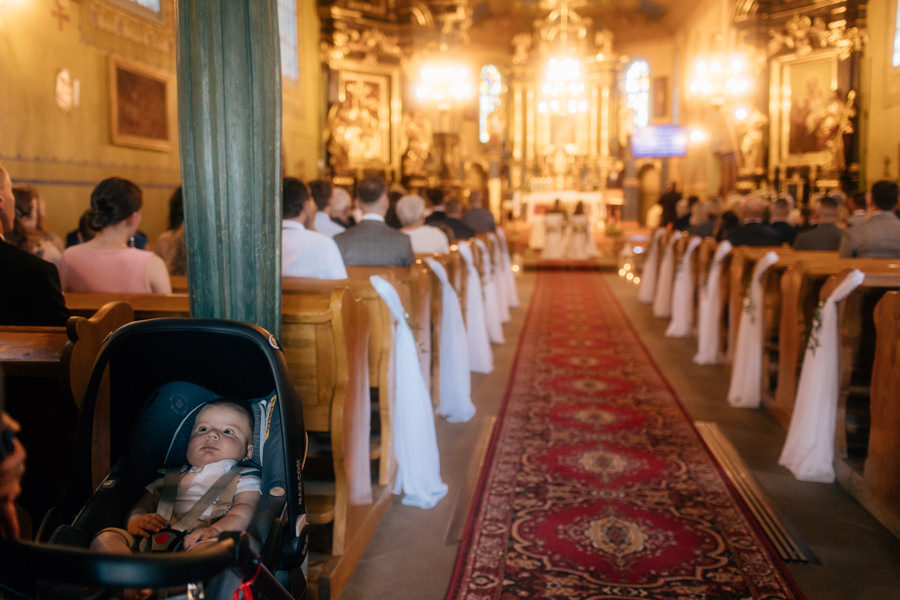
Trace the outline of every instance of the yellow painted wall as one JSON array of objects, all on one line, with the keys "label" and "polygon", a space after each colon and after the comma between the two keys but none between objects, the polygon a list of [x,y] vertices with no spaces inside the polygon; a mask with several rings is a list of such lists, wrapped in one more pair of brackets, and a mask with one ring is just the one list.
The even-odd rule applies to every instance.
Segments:
[{"label": "yellow painted wall", "polygon": [[[4,3],[0,18],[0,160],[16,182],[35,184],[48,206],[46,228],[61,236],[76,227],[79,216],[89,205],[90,190],[103,178],[115,175],[131,179],[144,190],[143,229],[152,240],[166,227],[169,195],[180,182],[180,170],[177,131],[177,96],[175,88],[174,4],[164,0],[164,17],[162,25],[133,16],[104,0],[86,0],[60,3],[66,7],[57,11],[56,3],[42,0],[18,0]],[[112,145],[110,123],[109,58],[112,54],[166,72],[172,77],[168,114],[171,149],[164,152]],[[314,2],[301,0],[298,5],[301,70],[301,82],[284,86],[283,119],[286,173],[305,177],[315,176],[319,147],[321,89],[318,58],[319,24]],[[57,106],[54,95],[57,72],[65,67],[80,84],[80,104],[67,113]]]},{"label": "yellow painted wall", "polygon": [[[884,177],[898,178],[900,157],[900,131],[893,125],[900,122],[900,101],[888,97],[886,85],[892,77],[889,71],[889,60],[893,35],[896,0],[871,0],[868,4],[867,24],[869,37],[863,60],[860,99],[860,129],[862,144],[861,184],[868,188],[877,180]],[[890,124],[875,131],[870,130],[869,124]],[[885,158],[891,159],[886,173]],[[893,78],[899,77],[894,73]]]}]

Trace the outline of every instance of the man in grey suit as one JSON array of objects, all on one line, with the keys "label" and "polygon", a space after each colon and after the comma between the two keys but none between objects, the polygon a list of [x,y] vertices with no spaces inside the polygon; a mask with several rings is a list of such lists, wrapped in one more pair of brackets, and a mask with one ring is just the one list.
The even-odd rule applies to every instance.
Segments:
[{"label": "man in grey suit", "polygon": [[366,178],[360,182],[358,191],[359,205],[364,214],[360,222],[355,226],[333,237],[340,250],[346,266],[410,266],[415,259],[409,236],[389,227],[384,220],[389,204],[384,182],[377,178]]},{"label": "man in grey suit", "polygon": [[866,221],[845,230],[839,250],[840,257],[879,258],[900,258],[900,221],[894,212],[898,202],[898,185],[891,181],[881,180],[874,183],[871,190],[871,201],[874,209]]},{"label": "man in grey suit", "polygon": [[792,247],[797,250],[833,251],[839,248],[843,232],[836,224],[838,213],[838,200],[834,196],[826,195],[819,200],[817,211],[817,224],[814,228],[798,233]]}]

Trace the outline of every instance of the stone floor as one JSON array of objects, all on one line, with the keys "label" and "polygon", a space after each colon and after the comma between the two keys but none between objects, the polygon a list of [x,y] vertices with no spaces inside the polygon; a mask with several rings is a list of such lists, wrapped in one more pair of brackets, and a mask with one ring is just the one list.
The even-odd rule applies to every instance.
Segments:
[{"label": "stone floor", "polygon": [[[762,410],[733,409],[724,402],[729,380],[723,367],[694,365],[691,359],[696,349],[694,340],[664,338],[665,323],[653,317],[648,306],[638,303],[635,286],[612,274],[604,275],[629,316],[642,341],[694,420],[715,421],[737,450],[779,514],[813,552],[820,564],[788,564],[788,568],[808,600],[887,600],[900,598],[900,543],[838,485],[800,483],[776,463],[786,431]],[[462,527],[486,436],[500,407],[513,366],[515,352],[536,277],[535,271],[527,271],[517,280],[521,307],[513,311],[513,320],[504,326],[506,343],[495,347],[495,372],[473,377],[473,399],[479,412],[468,424],[450,424],[438,419],[437,428],[444,480],[450,487],[450,493],[433,509],[424,511],[395,502],[342,595],[340,600],[442,600],[452,573]]]}]

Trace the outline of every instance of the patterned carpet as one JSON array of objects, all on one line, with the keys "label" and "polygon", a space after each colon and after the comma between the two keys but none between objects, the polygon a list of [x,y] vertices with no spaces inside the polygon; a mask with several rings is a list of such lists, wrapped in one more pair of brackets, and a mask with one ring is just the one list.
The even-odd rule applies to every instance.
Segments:
[{"label": "patterned carpet", "polygon": [[538,280],[507,393],[457,559],[447,600],[563,598],[585,600],[640,598],[683,600],[802,598],[698,436],[685,411],[647,353],[601,275],[589,272],[541,271]]}]

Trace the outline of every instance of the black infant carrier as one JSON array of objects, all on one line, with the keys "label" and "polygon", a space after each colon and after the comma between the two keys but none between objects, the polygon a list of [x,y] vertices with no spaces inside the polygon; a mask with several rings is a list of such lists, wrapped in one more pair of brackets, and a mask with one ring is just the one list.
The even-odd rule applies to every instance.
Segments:
[{"label": "black infant carrier", "polygon": [[[0,541],[0,589],[9,597],[45,598],[112,597],[122,590],[156,590],[157,596],[220,599],[236,597],[275,598],[303,598],[306,590],[302,566],[306,557],[308,528],[301,479],[306,442],[300,401],[289,377],[283,354],[274,337],[259,327],[230,321],[191,319],[160,319],[130,323],[108,337],[95,363],[81,413],[76,464],[69,495],[46,518],[34,543]],[[94,534],[107,527],[123,527],[128,514],[148,483],[160,476],[160,468],[177,468],[186,463],[186,448],[195,415],[208,402],[221,396],[243,401],[254,414],[253,457],[241,466],[260,471],[261,497],[247,531],[225,533],[206,549],[186,552],[138,552],[129,556],[93,552],[87,549]],[[91,481],[101,479],[104,465],[110,465],[109,473],[94,490]]]}]

